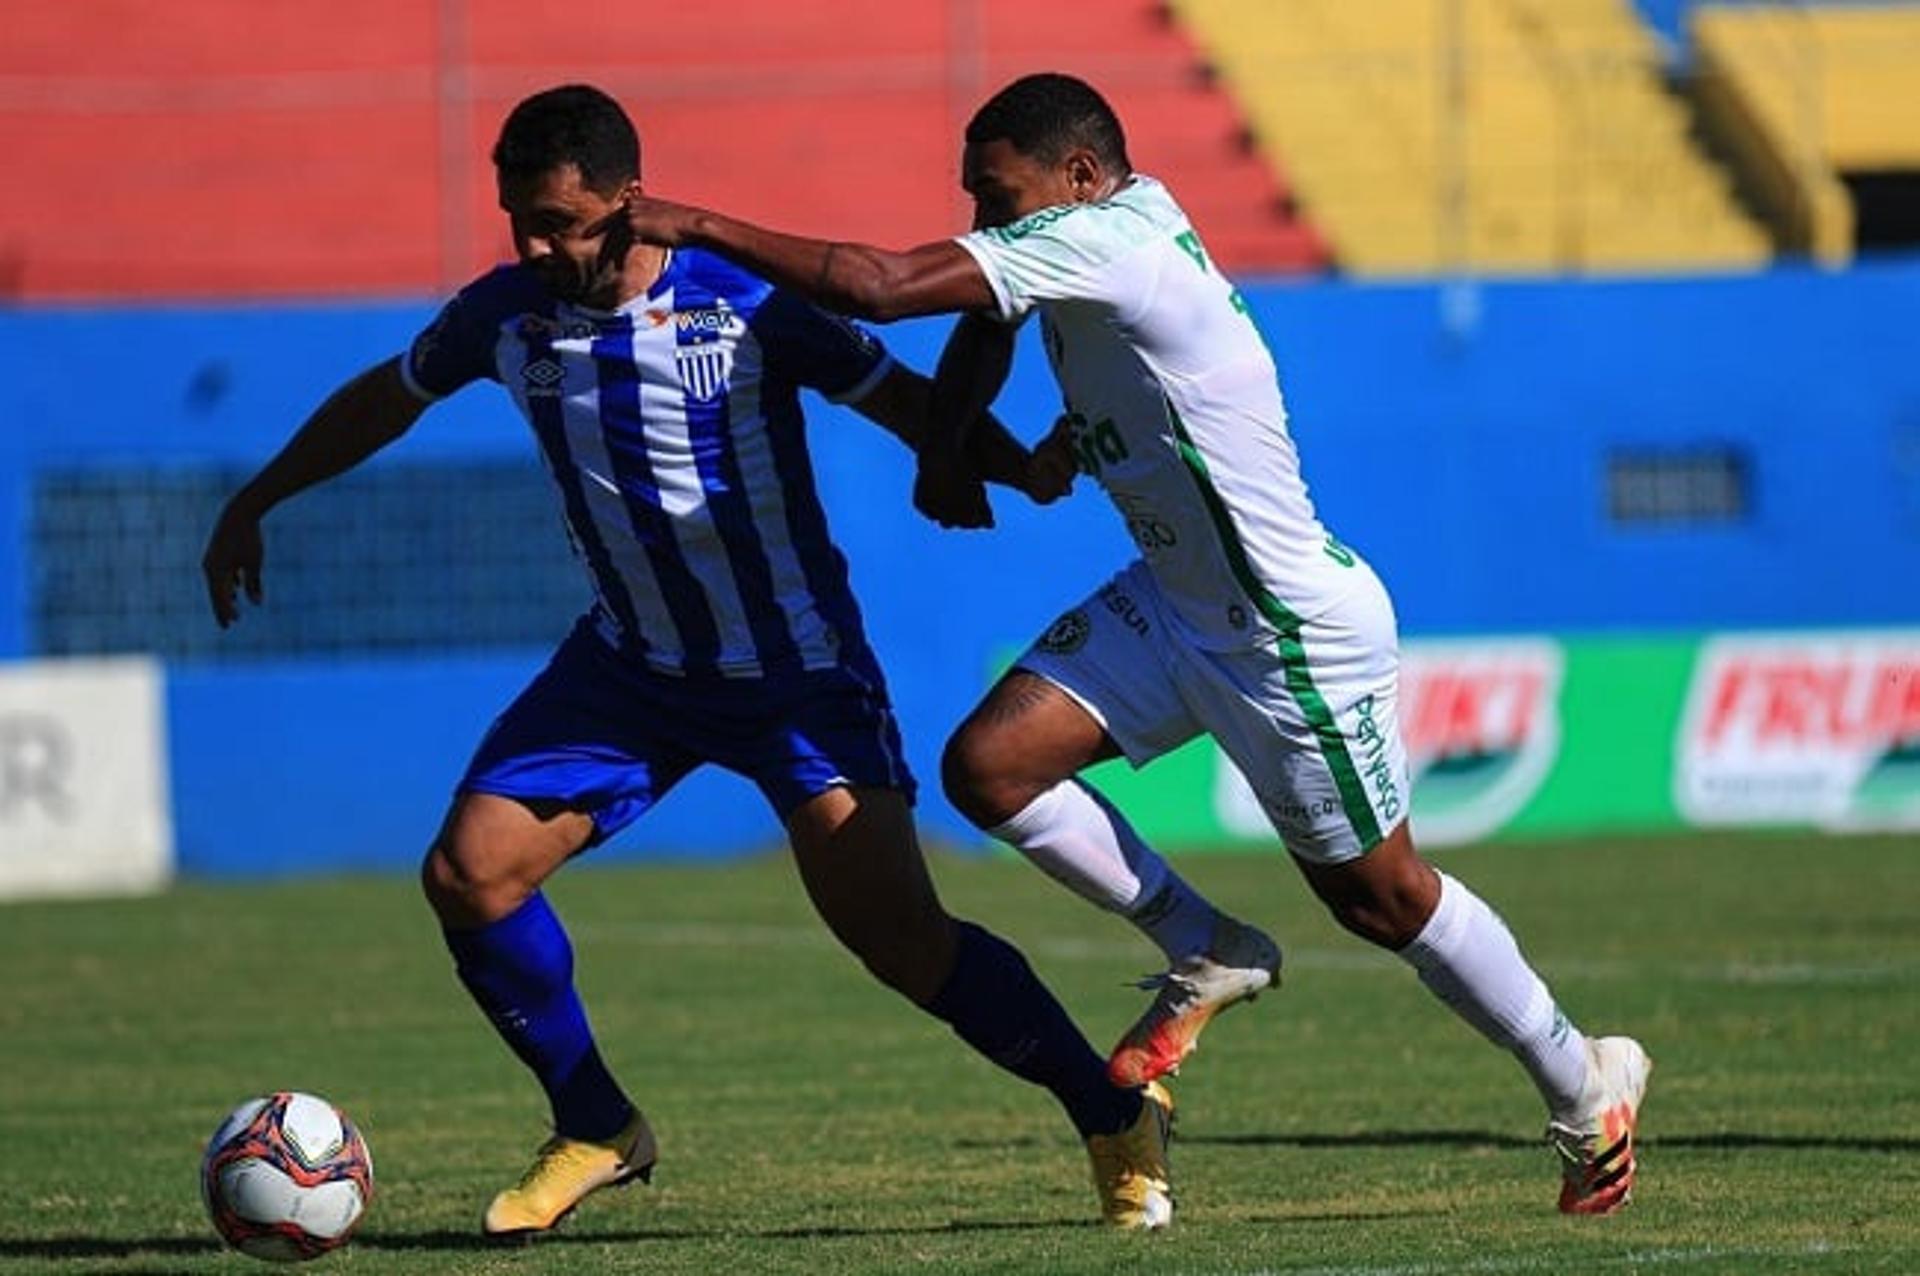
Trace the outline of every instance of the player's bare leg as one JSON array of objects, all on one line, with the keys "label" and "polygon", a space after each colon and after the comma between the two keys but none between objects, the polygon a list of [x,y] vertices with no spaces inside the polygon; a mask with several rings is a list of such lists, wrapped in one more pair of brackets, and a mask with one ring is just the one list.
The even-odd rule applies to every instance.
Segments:
[{"label": "player's bare leg", "polygon": [[833,788],[800,806],[786,821],[806,891],[828,926],[877,978],[951,1026],[971,1047],[1013,1074],[1050,1090],[1061,1102],[1086,1142],[1105,1220],[1121,1228],[1156,1228],[1171,1220],[1166,1147],[1171,1100],[1159,1089],[1145,1094],[1109,1083],[1099,1057],[1014,948],[976,925],[951,918],[940,903],[918,846],[906,798],[890,788]]},{"label": "player's bare leg", "polygon": [[1000,681],[952,737],[942,763],[947,795],[975,824],[1019,849],[1042,870],[1095,905],[1129,919],[1164,951],[1170,968],[1140,984],[1156,990],[1155,1000],[1110,1052],[1109,1074],[1118,1085],[1142,1085],[1177,1069],[1214,1015],[1278,983],[1280,949],[1264,933],[1224,915],[1176,874],[1102,795],[1075,777],[1085,767],[1120,754],[1117,745],[1083,705],[1046,679],[1018,668]]},{"label": "player's bare leg", "polygon": [[1625,1037],[1586,1039],[1560,1011],[1545,984],[1526,961],[1507,926],[1493,910],[1457,880],[1437,871],[1418,855],[1404,820],[1386,839],[1358,859],[1332,865],[1296,860],[1312,887],[1344,928],[1396,953],[1416,968],[1423,983],[1484,1036],[1513,1053],[1537,1085],[1549,1108],[1548,1138],[1563,1163],[1562,1212],[1608,1214],[1627,1202],[1635,1175],[1634,1137],[1651,1064],[1637,1042]]},{"label": "player's bare leg", "polygon": [[493,1239],[525,1238],[549,1230],[595,1190],[649,1177],[658,1152],[650,1127],[604,1067],[572,983],[572,946],[538,888],[549,875],[589,843],[594,828],[587,814],[552,803],[526,803],[485,793],[458,797],[422,867],[423,889],[441,921],[461,979],[507,1043],[538,1077],[552,1104],[555,1130],[518,1183],[496,1195],[485,1214],[482,1229]]},{"label": "player's bare leg", "polygon": [[955,923],[942,907],[917,842],[909,805],[900,793],[887,789],[834,787],[807,802],[788,817],[787,827],[797,866],[809,898],[832,932],[881,982],[922,1006],[934,997],[953,969],[956,942]]}]

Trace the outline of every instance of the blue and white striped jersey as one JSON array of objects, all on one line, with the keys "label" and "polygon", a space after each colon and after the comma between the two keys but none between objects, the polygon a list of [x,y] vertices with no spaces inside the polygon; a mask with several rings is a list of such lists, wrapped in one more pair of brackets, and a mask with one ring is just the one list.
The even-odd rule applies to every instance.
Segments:
[{"label": "blue and white striped jersey", "polygon": [[609,314],[556,301],[522,266],[502,266],[463,289],[413,343],[401,366],[407,385],[426,400],[438,399],[481,377],[502,382],[530,423],[561,497],[566,527],[595,590],[594,622],[607,642],[665,673],[771,678],[831,666],[866,646],[844,559],[829,537],[805,443],[798,390],[808,386],[841,403],[860,399],[887,374],[893,362],[871,334],[770,285],[714,254],[682,248],[647,293]]}]

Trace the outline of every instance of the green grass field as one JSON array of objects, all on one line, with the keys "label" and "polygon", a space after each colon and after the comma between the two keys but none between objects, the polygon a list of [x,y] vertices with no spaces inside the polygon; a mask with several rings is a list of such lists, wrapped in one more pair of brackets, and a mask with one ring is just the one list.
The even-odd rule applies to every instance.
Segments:
[{"label": "green grass field", "polygon": [[[1218,1022],[1179,1083],[1176,1226],[1160,1236],[1114,1235],[1098,1229],[1082,1151],[1049,1098],[1004,1077],[866,977],[813,920],[784,858],[717,869],[572,868],[551,889],[576,941],[583,989],[609,1059],[650,1113],[663,1145],[656,1183],[594,1198],[554,1237],[528,1250],[487,1249],[475,1230],[485,1199],[517,1174],[545,1130],[538,1092],[464,998],[412,881],[402,878],[249,886],[188,885],[156,900],[0,906],[0,1271],[188,1272],[253,1270],[254,1261],[222,1251],[203,1218],[195,1180],[201,1144],[230,1105],[269,1088],[305,1088],[331,1097],[358,1120],[374,1151],[379,1193],[354,1245],[323,1269],[366,1272],[880,1272],[935,1265],[948,1271],[1217,1273],[1920,1272],[1920,843],[1778,836],[1505,846],[1444,853],[1441,861],[1498,905],[1582,1026],[1639,1034],[1656,1059],[1636,1202],[1612,1220],[1562,1219],[1537,1101],[1519,1068],[1449,1016],[1401,965],[1336,932],[1278,856],[1187,859],[1189,875],[1224,904],[1273,928],[1288,947],[1286,989]],[[936,859],[949,905],[1018,941],[1102,1049],[1143,1003],[1124,983],[1153,964],[1145,943],[1017,862]]]}]

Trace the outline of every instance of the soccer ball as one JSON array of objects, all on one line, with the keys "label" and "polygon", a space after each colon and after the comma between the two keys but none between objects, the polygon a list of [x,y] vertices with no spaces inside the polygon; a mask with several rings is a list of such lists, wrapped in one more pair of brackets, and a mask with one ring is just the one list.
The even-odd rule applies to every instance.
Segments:
[{"label": "soccer ball", "polygon": [[372,1164],[367,1146],[349,1119],[324,1099],[300,1092],[279,1092],[242,1103],[225,1118],[207,1145],[200,1172],[203,1197],[214,1227],[229,1245],[256,1258],[290,1262],[311,1259],[346,1244],[372,1196]]}]

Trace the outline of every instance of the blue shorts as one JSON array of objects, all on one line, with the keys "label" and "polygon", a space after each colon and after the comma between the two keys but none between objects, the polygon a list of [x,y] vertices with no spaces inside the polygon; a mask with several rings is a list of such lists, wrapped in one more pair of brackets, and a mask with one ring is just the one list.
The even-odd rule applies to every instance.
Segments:
[{"label": "blue shorts", "polygon": [[548,664],[493,723],[459,783],[459,791],[556,802],[589,813],[595,824],[593,844],[605,840],[645,813],[688,773],[705,762],[722,766],[756,783],[782,819],[806,801],[835,786],[888,787],[913,800],[916,791],[880,670],[863,644],[837,667],[774,680],[679,677],[658,673],[613,651],[587,623],[579,624]]}]

